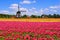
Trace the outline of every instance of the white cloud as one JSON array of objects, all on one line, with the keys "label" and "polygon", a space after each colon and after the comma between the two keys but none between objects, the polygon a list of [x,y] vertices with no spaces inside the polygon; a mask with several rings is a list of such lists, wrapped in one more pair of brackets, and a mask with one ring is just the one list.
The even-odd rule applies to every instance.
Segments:
[{"label": "white cloud", "polygon": [[57,10],[49,10],[52,12],[57,12]]},{"label": "white cloud", "polygon": [[17,11],[18,9],[18,4],[11,4],[9,8],[13,11]]},{"label": "white cloud", "polygon": [[28,12],[29,14],[27,15],[41,15],[40,10],[35,9],[37,8],[31,7],[33,8],[30,8]]},{"label": "white cloud", "polygon": [[[16,13],[18,10],[18,4],[11,4],[10,7],[9,7],[11,12],[9,13],[13,14],[17,14]],[[24,8],[20,6],[20,8],[19,8],[21,12],[21,13],[26,12],[29,10],[26,8]]]},{"label": "white cloud", "polygon": [[26,8],[21,7],[20,10],[22,12],[27,12],[29,10]]},{"label": "white cloud", "polygon": [[39,12],[40,14],[44,14],[44,10],[41,8]]},{"label": "white cloud", "polygon": [[[11,4],[9,8],[14,11],[17,11],[18,10],[18,4]],[[20,6],[20,8],[19,8],[21,11],[25,11],[26,10],[27,12],[27,9]]]},{"label": "white cloud", "polygon": [[36,0],[34,0],[33,3],[36,3]]},{"label": "white cloud", "polygon": [[36,0],[31,1],[29,0],[23,0],[23,1],[19,3],[21,4],[27,4],[36,3]]},{"label": "white cloud", "polygon": [[5,10],[1,10],[3,11],[0,11],[0,13],[5,14],[9,14],[9,11]]},{"label": "white cloud", "polygon": [[11,4],[9,8],[10,10],[10,14],[16,14],[16,13],[18,9],[18,4]]},{"label": "white cloud", "polygon": [[33,11],[37,9],[33,7],[29,9],[29,11]]},{"label": "white cloud", "polygon": [[49,7],[55,9],[56,8],[60,8],[60,4],[59,6],[51,6]]},{"label": "white cloud", "polygon": [[48,7],[50,8],[49,12],[50,11],[49,13],[58,13],[59,15],[60,11],[59,13],[60,9],[60,5],[54,5],[56,6],[52,6]]},{"label": "white cloud", "polygon": [[18,4],[11,4],[9,8],[10,8],[14,9],[18,7]]},{"label": "white cloud", "polygon": [[59,12],[60,6],[49,6],[51,7],[40,9],[39,13],[40,12],[42,14],[51,14],[58,13],[59,15]]},{"label": "white cloud", "polygon": [[50,9],[46,8],[43,10],[47,11]]},{"label": "white cloud", "polygon": [[24,4],[31,4],[31,2],[27,0],[26,1],[24,0],[24,1],[19,3]]},{"label": "white cloud", "polygon": [[[40,8],[40,10],[38,10],[34,7],[33,7],[29,9],[25,8],[20,6],[20,11],[27,11],[25,12],[21,12],[22,15],[26,14],[27,15],[35,15],[48,14],[49,14],[53,13],[51,14],[56,13],[59,12],[56,10],[60,8],[60,6],[51,6],[47,8]],[[11,11],[11,15],[13,12],[15,15],[18,9],[18,4],[11,4],[9,8],[14,11]],[[30,0],[26,0],[24,1],[28,1]]]},{"label": "white cloud", "polygon": [[36,10],[36,8],[34,7],[30,8],[33,10]]},{"label": "white cloud", "polygon": [[38,11],[34,11],[34,13],[38,14],[39,12]]}]

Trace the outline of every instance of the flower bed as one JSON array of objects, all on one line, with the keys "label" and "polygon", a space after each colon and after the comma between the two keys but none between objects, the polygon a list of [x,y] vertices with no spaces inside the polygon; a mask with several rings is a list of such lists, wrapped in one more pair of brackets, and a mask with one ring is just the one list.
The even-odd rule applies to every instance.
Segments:
[{"label": "flower bed", "polygon": [[60,22],[22,22],[16,21],[18,22],[14,21],[0,21],[0,40],[60,40]]}]

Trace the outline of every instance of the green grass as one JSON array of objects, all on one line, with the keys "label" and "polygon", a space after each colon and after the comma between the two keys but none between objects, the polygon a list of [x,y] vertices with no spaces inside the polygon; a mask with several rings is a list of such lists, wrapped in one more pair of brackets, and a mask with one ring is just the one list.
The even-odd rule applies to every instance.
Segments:
[{"label": "green grass", "polygon": [[4,38],[2,37],[0,37],[0,40],[4,40]]},{"label": "green grass", "polygon": [[15,39],[18,40],[20,40],[20,38]]},{"label": "green grass", "polygon": [[54,40],[58,40],[57,36],[55,35],[53,35]]}]

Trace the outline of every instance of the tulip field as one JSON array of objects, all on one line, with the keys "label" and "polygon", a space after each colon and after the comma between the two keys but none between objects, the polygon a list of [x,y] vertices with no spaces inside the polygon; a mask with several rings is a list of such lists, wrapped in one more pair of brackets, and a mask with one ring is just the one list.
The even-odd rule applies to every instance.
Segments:
[{"label": "tulip field", "polygon": [[[15,21],[4,21],[0,20],[0,40],[60,40],[60,22],[54,22],[56,21],[52,22],[29,22]],[[38,21],[38,20],[37,19],[37,21]],[[53,20],[52,19],[52,21],[53,21]]]}]

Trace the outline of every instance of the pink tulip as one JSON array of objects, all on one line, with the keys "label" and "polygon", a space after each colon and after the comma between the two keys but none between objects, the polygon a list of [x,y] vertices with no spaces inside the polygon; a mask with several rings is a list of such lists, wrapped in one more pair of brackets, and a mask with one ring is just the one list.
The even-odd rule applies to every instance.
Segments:
[{"label": "pink tulip", "polygon": [[28,39],[29,40],[30,40],[30,36],[28,35],[27,34],[24,38],[24,40]]},{"label": "pink tulip", "polygon": [[37,40],[37,38],[33,37],[32,40]]},{"label": "pink tulip", "polygon": [[[13,34],[11,36],[14,37],[14,40],[17,40],[15,38],[21,38],[22,39],[23,37],[22,37],[22,33],[26,32],[27,35],[24,37],[24,40],[26,40],[28,38],[28,40],[30,40],[31,39],[31,37],[29,36],[30,33],[33,33],[34,37],[32,38],[33,40],[37,40],[37,38],[33,38],[36,37],[39,33],[40,35],[44,35],[44,36],[42,36],[43,38],[40,38],[40,40],[55,40],[53,38],[50,38],[50,39],[44,38],[47,33],[48,35],[53,36],[54,34],[57,35],[58,38],[60,38],[60,32],[59,31],[60,30],[60,22],[20,22],[18,21],[16,22],[16,21],[0,21],[0,30],[2,30],[3,32],[0,32],[0,36],[3,36],[6,37],[8,34]],[[20,34],[17,34],[15,35],[14,32],[19,32]],[[5,39],[8,40],[9,38]],[[49,30],[47,31],[47,30]],[[28,34],[27,33],[28,33]],[[11,37],[10,38],[11,38]]]}]

